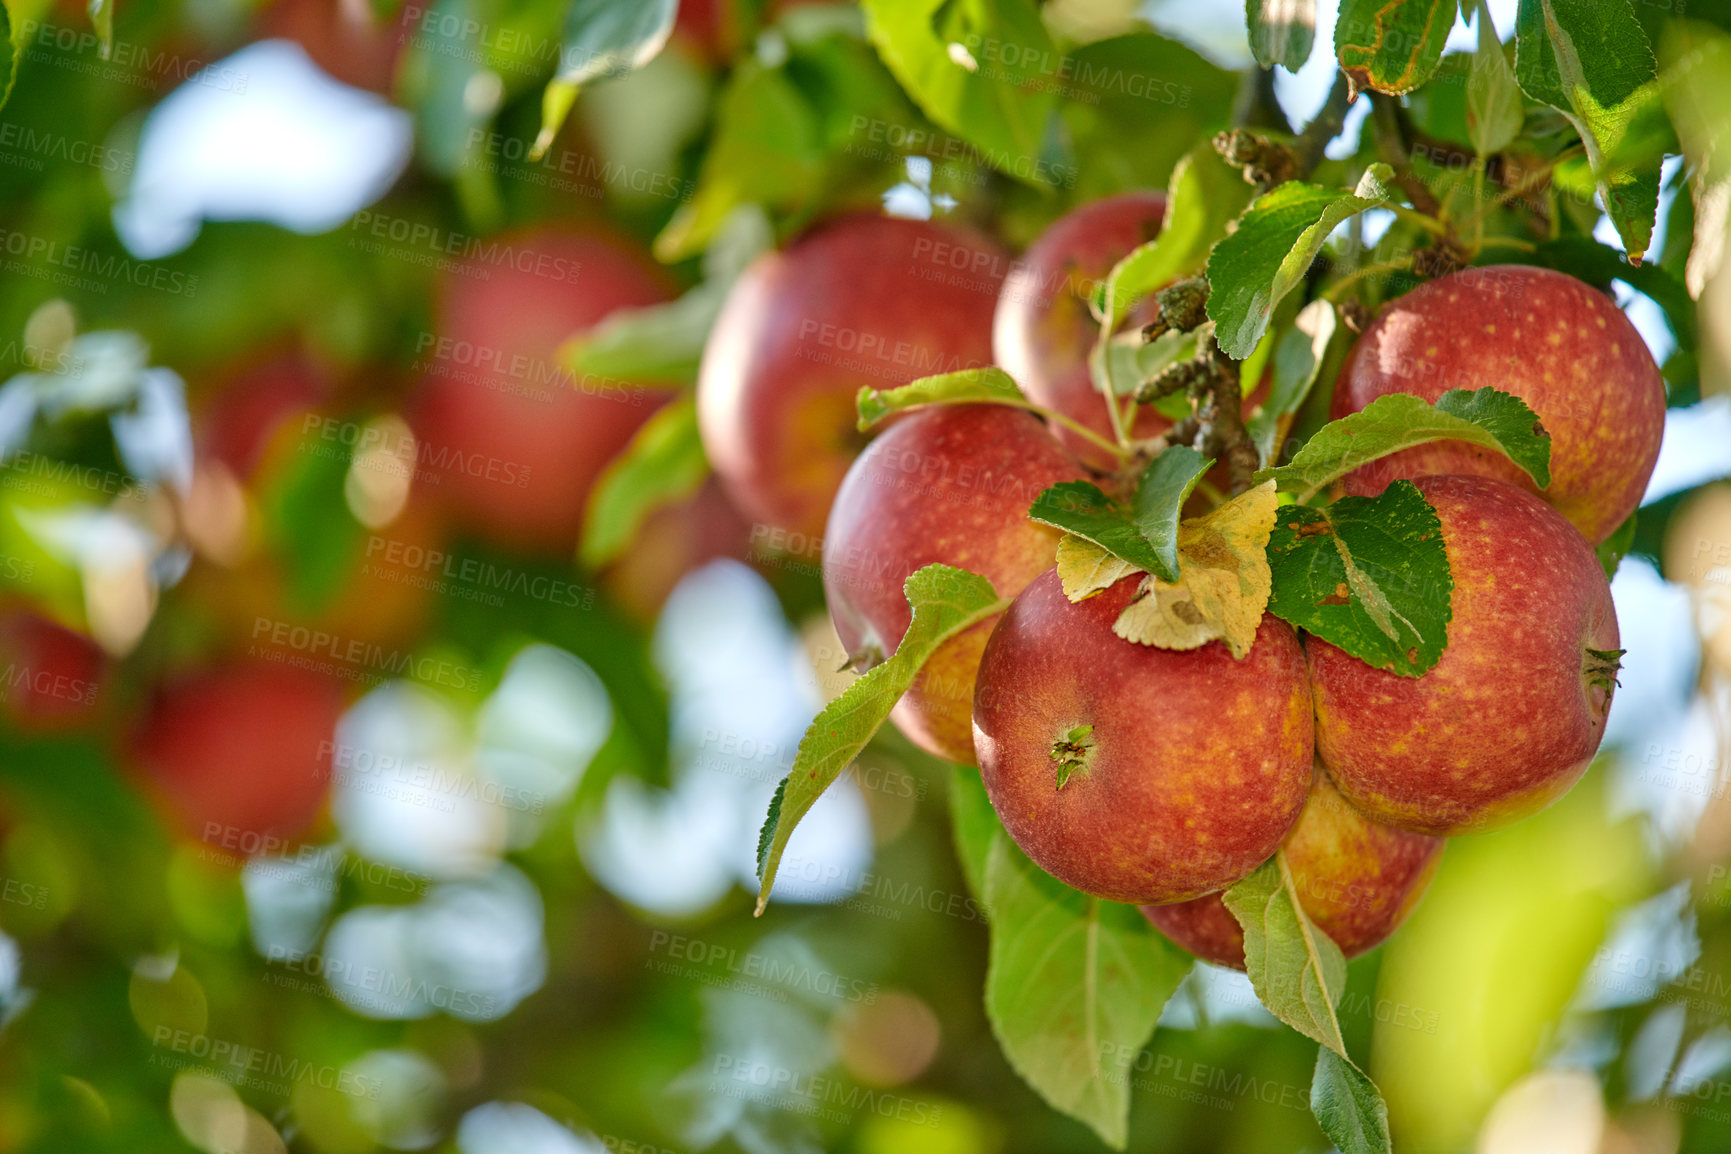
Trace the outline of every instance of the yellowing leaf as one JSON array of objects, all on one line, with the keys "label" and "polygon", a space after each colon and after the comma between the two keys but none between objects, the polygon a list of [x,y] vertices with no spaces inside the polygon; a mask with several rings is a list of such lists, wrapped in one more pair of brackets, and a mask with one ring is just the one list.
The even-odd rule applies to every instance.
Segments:
[{"label": "yellowing leaf", "polygon": [[1057,547],[1057,569],[1064,593],[1071,602],[1080,601],[1097,593],[1130,574],[1140,571],[1136,566],[1115,556],[1091,541],[1073,534],[1066,534]]},{"label": "yellowing leaf", "polygon": [[1236,659],[1248,655],[1270,595],[1272,578],[1266,550],[1275,523],[1277,500],[1273,485],[1265,482],[1205,515],[1182,523],[1179,533],[1180,578],[1171,584],[1150,575],[1143,583],[1141,595],[1121,613],[1113,629],[1117,635],[1131,641],[1174,650],[1194,649],[1214,639],[1224,640]]}]

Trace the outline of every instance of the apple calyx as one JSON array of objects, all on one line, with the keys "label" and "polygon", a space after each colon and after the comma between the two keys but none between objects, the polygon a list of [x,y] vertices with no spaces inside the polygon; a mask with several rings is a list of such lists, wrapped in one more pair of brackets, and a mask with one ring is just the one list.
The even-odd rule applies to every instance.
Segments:
[{"label": "apple calyx", "polygon": [[1088,771],[1094,744],[1091,738],[1093,725],[1080,725],[1070,728],[1052,747],[1050,756],[1055,765],[1056,775],[1056,789],[1061,790],[1076,771],[1084,772]]},{"label": "apple calyx", "polygon": [[1602,697],[1591,694],[1597,719],[1602,721],[1609,710],[1615,690],[1620,684],[1617,675],[1621,667],[1621,659],[1626,653],[1627,649],[1601,650],[1586,648],[1583,663],[1583,681],[1588,690],[1597,689],[1602,691]]}]

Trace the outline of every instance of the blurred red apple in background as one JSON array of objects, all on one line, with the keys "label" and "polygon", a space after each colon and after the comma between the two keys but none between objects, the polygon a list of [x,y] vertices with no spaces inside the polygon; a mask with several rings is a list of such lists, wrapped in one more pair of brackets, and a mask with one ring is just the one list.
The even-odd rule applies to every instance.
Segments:
[{"label": "blurred red apple in background", "polygon": [[420,343],[425,378],[410,421],[419,440],[417,477],[437,483],[430,493],[463,528],[501,545],[568,556],[575,548],[589,490],[598,474],[669,394],[660,389],[617,380],[573,380],[558,363],[555,351],[566,339],[597,324],[617,309],[658,303],[669,297],[669,283],[647,257],[619,240],[596,233],[540,229],[498,237],[444,278],[439,295],[436,334],[425,334]]},{"label": "blurred red apple in background", "polygon": [[639,621],[651,623],[680,579],[707,562],[725,557],[743,559],[748,549],[749,526],[727,500],[712,477],[691,497],[655,510],[643,524],[629,550],[603,570],[600,583],[614,602]]},{"label": "blurred red apple in background", "polygon": [[101,712],[100,689],[108,663],[107,656],[91,638],[66,628],[27,609],[15,609],[0,615],[0,688],[7,722],[26,732],[57,732],[86,726]]},{"label": "blurred red apple in background", "polygon": [[346,84],[383,94],[391,93],[399,59],[413,37],[416,24],[431,6],[423,0],[404,0],[395,19],[380,19],[369,0],[273,0],[262,15],[262,34],[296,41],[323,71]]},{"label": "blurred red apple in background", "polygon": [[329,789],[329,746],[344,705],[344,683],[321,674],[282,664],[251,661],[205,669],[159,689],[128,745],[127,756],[145,789],[163,806],[171,823],[185,836],[251,852],[264,838],[289,839],[304,833],[317,817]]},{"label": "blurred red apple in background", "polygon": [[704,352],[697,395],[704,446],[733,503],[752,520],[814,537],[820,534],[842,476],[867,439],[857,431],[856,395],[860,387],[891,388],[920,377],[991,364],[991,315],[1007,261],[994,243],[978,234],[922,221],[857,215],[831,223],[754,262],[734,286]]},{"label": "blurred red apple in background", "polygon": [[[1102,327],[1091,311],[1091,297],[1118,261],[1159,234],[1167,205],[1163,193],[1138,191],[1111,196],[1083,205],[1057,220],[1028,248],[1006,280],[997,303],[993,329],[993,347],[997,363],[1015,379],[1029,400],[1074,419],[1110,440],[1112,428],[1105,401],[1093,383],[1088,360]],[[1172,423],[1150,406],[1141,406],[1132,431],[1135,437],[1153,437]],[[1110,464],[1098,449],[1068,430],[1058,429],[1059,439],[1097,468]],[[1138,326],[1151,318],[1151,297],[1125,326]]]},{"label": "blurred red apple in background", "polygon": [[[1052,438],[1042,420],[1027,412],[996,405],[938,406],[909,414],[872,442],[849,470],[831,510],[822,550],[826,597],[838,635],[849,654],[873,664],[895,652],[912,616],[903,588],[906,577],[927,564],[941,563],[966,569],[989,579],[1000,596],[1013,597],[1055,562],[1059,532],[1027,519],[1028,508],[1041,491],[1058,482],[1086,477],[1086,470]],[[922,749],[953,761],[974,762],[972,723],[975,677],[995,616],[950,639],[931,656],[891,715],[901,730]]]},{"label": "blurred red apple in background", "polygon": [[1567,792],[1591,762],[1603,735],[1620,656],[1617,617],[1603,568],[1586,540],[1553,508],[1522,490],[1485,477],[1455,476],[1420,477],[1415,483],[1437,512],[1454,584],[1447,646],[1436,665],[1416,678],[1374,668],[1312,635],[1305,641],[1316,711],[1318,753],[1346,797],[1375,818],[1416,832],[1450,835],[1499,827],[1531,815]]},{"label": "blurred red apple in background", "polygon": [[1185,901],[1232,885],[1269,858],[1297,821],[1312,780],[1312,716],[1301,647],[1289,624],[1264,615],[1252,649],[1240,661],[1218,640],[1188,651],[1165,650],[1119,638],[1112,626],[1141,588],[1140,573],[1078,603],[1067,600],[1054,567],[1035,579],[1011,604],[989,639],[979,668],[974,711],[975,747],[984,784],[1004,828],[1033,861],[1069,886],[1106,899],[1140,904]]},{"label": "blurred red apple in background", "polygon": [[[1305,913],[1350,959],[1374,947],[1394,932],[1422,896],[1440,860],[1444,841],[1377,823],[1341,797],[1326,773],[1319,770],[1300,819],[1282,848]],[[1218,893],[1183,903],[1142,906],[1144,914],[1167,937],[1199,958],[1237,969],[1245,968],[1243,931]]]},{"label": "blurred red apple in background", "polygon": [[1624,314],[1603,293],[1564,273],[1524,266],[1494,266],[1464,270],[1425,284],[1386,305],[1357,343],[1333,395],[1333,417],[1345,416],[1392,392],[1409,393],[1433,402],[1449,389],[1491,386],[1525,399],[1551,437],[1551,484],[1543,491],[1503,454],[1460,442],[1434,442],[1385,457],[1350,474],[1344,483],[1349,494],[1375,495],[1394,479],[1453,473],[1487,476],[1536,494],[1554,506],[1594,544],[1604,541],[1638,506],[1657,459],[1666,410],[1664,383],[1645,342]]}]

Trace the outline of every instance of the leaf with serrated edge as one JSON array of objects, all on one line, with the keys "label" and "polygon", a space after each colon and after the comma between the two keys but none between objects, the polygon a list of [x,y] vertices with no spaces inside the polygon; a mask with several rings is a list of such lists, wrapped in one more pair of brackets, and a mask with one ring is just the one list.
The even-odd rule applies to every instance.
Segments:
[{"label": "leaf with serrated edge", "polygon": [[1031,519],[1086,539],[1138,569],[1152,572],[1165,564],[1125,510],[1114,502],[1094,484],[1082,480],[1057,483],[1040,493],[1030,507],[1028,515]]},{"label": "leaf with serrated edge", "polygon": [[585,566],[595,569],[618,558],[630,547],[642,525],[654,510],[694,493],[708,475],[709,468],[699,433],[695,402],[690,396],[682,396],[661,407],[636,433],[623,452],[610,461],[591,490],[584,518],[579,556]]},{"label": "leaf with serrated edge", "polygon": [[1243,930],[1247,974],[1260,1001],[1273,1015],[1300,1032],[1345,1057],[1345,1047],[1335,1009],[1345,986],[1346,964],[1339,948],[1312,923],[1297,900],[1297,889],[1280,853],[1223,894],[1224,902]]},{"label": "leaf with serrated edge", "polygon": [[1303,67],[1313,51],[1316,25],[1316,0],[1246,0],[1246,17],[1250,43],[1256,62],[1264,68],[1272,68],[1278,63],[1294,73]]},{"label": "leaf with serrated edge", "polygon": [[931,654],[949,637],[1007,607],[984,576],[933,563],[908,576],[904,587],[913,618],[894,655],[859,678],[817,715],[802,738],[792,766],[769,813],[759,843],[758,868],[761,881],[756,910],[760,915],[767,905],[778,863],[797,823],[879,729]]},{"label": "leaf with serrated edge", "polygon": [[1101,290],[1104,330],[1114,333],[1135,306],[1165,284],[1201,270],[1213,245],[1227,233],[1227,227],[1249,203],[1250,189],[1239,172],[1228,164],[1206,143],[1180,160],[1172,173],[1164,222],[1158,237],[1135,248],[1112,268]]},{"label": "leaf with serrated edge", "polygon": [[1446,648],[1453,584],[1439,518],[1413,483],[1399,479],[1374,498],[1346,497],[1322,509],[1293,505],[1281,507],[1267,550],[1274,585],[1267,611],[1372,665],[1404,676],[1419,676],[1435,665]]},{"label": "leaf with serrated edge", "polygon": [[1311,1111],[1324,1132],[1342,1154],[1393,1154],[1386,1104],[1374,1083],[1348,1059],[1326,1046],[1319,1046],[1318,1058],[1313,1077],[1310,1100]]},{"label": "leaf with serrated edge", "polygon": [[1273,457],[1280,418],[1297,410],[1304,402],[1316,380],[1329,344],[1338,328],[1335,307],[1325,299],[1309,302],[1297,315],[1292,328],[1283,334],[1274,352],[1273,379],[1268,398],[1246,423],[1246,430],[1258,450],[1260,460],[1266,465]]},{"label": "leaf with serrated edge", "polygon": [[1477,0],[1477,24],[1478,46],[1473,58],[1467,85],[1468,129],[1476,153],[1481,157],[1487,157],[1507,147],[1519,134],[1524,122],[1524,110],[1519,86],[1509,65],[1489,11],[1488,0]]},{"label": "leaf with serrated edge", "polygon": [[1180,573],[1178,546],[1179,518],[1184,504],[1200,480],[1214,462],[1188,446],[1179,445],[1167,448],[1150,463],[1141,476],[1134,499],[1133,518],[1137,528],[1152,547],[1161,564],[1150,571],[1163,580],[1175,581]]},{"label": "leaf with serrated edge", "polygon": [[1193,965],[1192,959],[1154,932],[1136,908],[1086,896],[1056,881],[1030,862],[998,825],[977,775],[959,770],[955,791],[956,804],[970,812],[970,820],[957,819],[959,853],[985,855],[982,862],[963,867],[966,874],[983,876],[990,940],[985,992],[986,1013],[1007,1060],[1018,1074],[1055,1108],[1091,1126],[1103,1141],[1120,1150],[1126,1145],[1132,1084],[1127,1065],[1150,1037],[1163,1008]]},{"label": "leaf with serrated edge", "polygon": [[857,395],[858,429],[866,431],[890,415],[912,408],[935,404],[962,403],[1000,403],[1028,408],[1028,403],[1012,378],[1000,368],[988,366],[925,377],[895,388],[881,390],[862,385]]},{"label": "leaf with serrated edge", "polygon": [[1407,94],[1430,78],[1440,63],[1446,40],[1455,23],[1456,0],[1342,0],[1337,16],[1334,41],[1337,60],[1355,92],[1366,89],[1393,95]]},{"label": "leaf with serrated edge", "polygon": [[1662,157],[1653,154],[1632,169],[1617,161],[1616,153],[1645,107],[1662,100],[1656,58],[1629,0],[1523,0],[1517,10],[1515,76],[1526,94],[1559,110],[1580,135],[1600,196],[1633,262],[1639,263],[1651,238],[1659,196]]},{"label": "leaf with serrated edge", "polygon": [[1411,394],[1393,393],[1377,398],[1362,410],[1332,422],[1316,432],[1287,465],[1258,472],[1256,480],[1274,480],[1280,491],[1294,493],[1304,501],[1359,467],[1400,450],[1440,440],[1460,440],[1505,453],[1543,488],[1549,485],[1550,438],[1533,412],[1522,399],[1488,386],[1477,390],[1453,389],[1443,394],[1434,406]]},{"label": "leaf with serrated edge", "polygon": [[1143,570],[1104,550],[1092,541],[1067,533],[1058,544],[1056,567],[1066,597],[1072,602],[1081,601],[1112,585],[1122,578]]},{"label": "leaf with serrated edge", "polygon": [[1180,577],[1177,583],[1166,583],[1151,574],[1144,581],[1138,597],[1122,611],[1114,625],[1114,633],[1129,641],[1174,650],[1192,649],[1221,638],[1235,657],[1242,659],[1251,649],[1270,594],[1271,578],[1266,549],[1278,509],[1274,486],[1265,482],[1202,516],[1182,523],[1179,534]]},{"label": "leaf with serrated edge", "polygon": [[1214,246],[1207,265],[1211,290],[1206,312],[1215,323],[1218,346],[1233,358],[1244,359],[1255,349],[1280,301],[1300,283],[1331,232],[1341,222],[1390,200],[1393,169],[1384,163],[1370,165],[1353,191],[1325,188],[1300,181],[1288,181],[1257,198],[1241,218],[1237,230]]}]

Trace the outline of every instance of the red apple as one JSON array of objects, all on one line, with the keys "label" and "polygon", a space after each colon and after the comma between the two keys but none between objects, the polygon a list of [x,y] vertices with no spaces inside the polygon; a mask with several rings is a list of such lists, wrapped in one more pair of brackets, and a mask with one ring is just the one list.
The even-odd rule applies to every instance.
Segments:
[{"label": "red apple", "polygon": [[1522,490],[1479,476],[1422,477],[1415,483],[1437,511],[1454,582],[1447,646],[1436,666],[1415,679],[1376,669],[1313,636],[1307,639],[1320,756],[1347,798],[1380,820],[1422,833],[1450,835],[1495,828],[1537,812],[1569,789],[1589,764],[1601,741],[1614,687],[1618,626],[1607,579],[1592,549],[1556,510]]},{"label": "red apple", "polygon": [[692,497],[656,510],[646,520],[629,549],[601,573],[601,584],[614,603],[640,622],[652,623],[675,586],[686,574],[708,562],[721,558],[743,559],[748,549],[749,526],[729,503],[712,477]]},{"label": "red apple", "polygon": [[246,662],[202,671],[159,690],[131,741],[127,754],[148,791],[162,803],[172,823],[185,835],[251,852],[267,838],[286,840],[304,832],[317,816],[328,790],[328,746],[344,706],[343,683],[305,669],[263,662]]},{"label": "red apple", "polygon": [[[1001,596],[1013,596],[1054,563],[1059,533],[1027,518],[1028,507],[1044,488],[1087,473],[1049,434],[1044,423],[1027,412],[996,405],[940,406],[908,415],[875,440],[852,465],[832,506],[823,546],[825,591],[837,634],[850,654],[869,652],[881,658],[893,653],[911,621],[902,583],[916,570],[931,563],[953,565],[987,577]],[[974,762],[972,723],[975,674],[996,618],[978,623],[944,644],[928,661],[892,716],[902,731],[919,746],[950,761]]]},{"label": "red apple", "polygon": [[663,275],[641,254],[604,235],[542,229],[497,237],[446,277],[439,296],[437,332],[420,340],[425,385],[410,419],[420,443],[417,479],[436,482],[434,493],[459,525],[496,543],[531,551],[568,554],[575,546],[588,493],[596,477],[668,394],[660,389],[617,380],[573,380],[559,365],[554,352],[568,337],[592,327],[617,309],[656,303],[669,295]]},{"label": "red apple", "polygon": [[197,409],[194,421],[199,457],[221,462],[233,475],[244,480],[251,478],[284,425],[324,404],[330,393],[330,383],[324,374],[299,355],[285,354],[239,368],[213,387]]},{"label": "red apple", "polygon": [[891,388],[924,376],[990,364],[991,314],[1007,260],[992,242],[976,234],[922,221],[855,215],[803,236],[786,250],[760,257],[735,284],[705,350],[697,392],[704,446],[733,503],[752,520],[816,537],[821,531],[836,489],[866,439],[857,431],[855,400],[859,387]]},{"label": "red apple", "polygon": [[[1118,261],[1159,233],[1167,206],[1163,193],[1137,191],[1104,198],[1079,207],[1056,221],[1027,249],[1006,280],[997,304],[992,335],[996,362],[1014,378],[1031,401],[1075,419],[1110,440],[1112,428],[1105,401],[1093,382],[1088,361],[1101,327],[1090,308],[1093,294]],[[1137,437],[1155,437],[1172,423],[1151,406],[1141,407],[1132,432]],[[1068,430],[1059,429],[1059,438],[1092,465],[1107,466],[1098,449]],[[1152,297],[1130,324],[1147,322]]]},{"label": "red apple", "polygon": [[1202,896],[1237,882],[1271,856],[1297,820],[1312,779],[1312,721],[1301,647],[1290,625],[1265,615],[1250,653],[1239,661],[1218,640],[1184,652],[1123,641],[1112,624],[1139,592],[1142,575],[1134,575],[1079,603],[1067,601],[1054,568],[1037,577],[1012,603],[987,643],[978,674],[974,715],[975,747],[987,792],[1008,833],[1035,862],[1065,884],[1111,901],[1166,904]]},{"label": "red apple", "polygon": [[1552,437],[1550,486],[1541,492],[1524,472],[1500,453],[1459,442],[1434,442],[1383,458],[1346,478],[1348,493],[1373,496],[1394,479],[1451,473],[1489,476],[1544,497],[1595,544],[1603,541],[1637,508],[1657,458],[1667,405],[1662,379],[1640,334],[1609,298],[1579,280],[1554,271],[1523,266],[1496,266],[1463,270],[1424,285],[1388,304],[1361,337],[1339,380],[1332,402],[1335,418],[1357,411],[1383,395],[1402,391],[1434,402],[1446,389],[1492,386],[1525,399]]},{"label": "red apple", "polygon": [[[1435,871],[1444,841],[1377,823],[1342,798],[1324,771],[1319,771],[1298,822],[1282,848],[1305,913],[1350,958],[1366,952],[1390,936],[1420,899]],[[1242,930],[1218,893],[1183,903],[1142,906],[1146,917],[1171,940],[1203,960],[1239,969],[1245,966]]]},{"label": "red apple", "polygon": [[16,610],[0,619],[0,690],[7,722],[26,732],[59,732],[88,725],[100,709],[99,695],[107,664],[106,654],[91,639],[27,610]]},{"label": "red apple", "polygon": [[262,16],[264,34],[296,41],[323,71],[346,84],[384,94],[391,92],[400,55],[416,34],[418,20],[432,8],[421,0],[405,0],[395,20],[378,20],[369,0],[275,0]]}]

